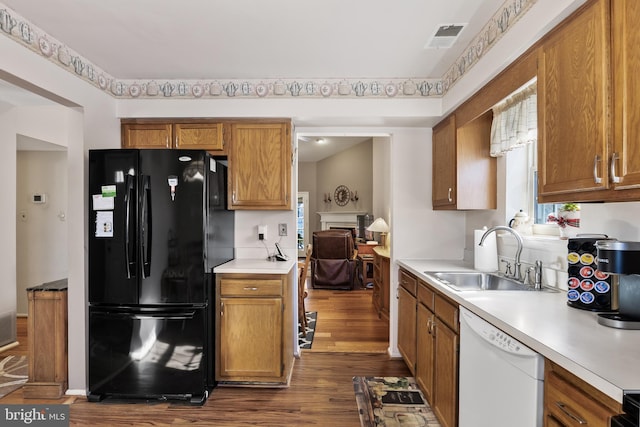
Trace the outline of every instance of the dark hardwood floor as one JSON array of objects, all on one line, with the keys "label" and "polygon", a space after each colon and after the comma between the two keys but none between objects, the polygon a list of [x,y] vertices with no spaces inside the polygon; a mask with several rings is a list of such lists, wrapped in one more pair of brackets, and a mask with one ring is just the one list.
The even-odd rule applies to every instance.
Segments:
[{"label": "dark hardwood floor", "polygon": [[[323,426],[358,427],[360,423],[352,383],[352,376],[406,376],[411,375],[403,361],[390,359],[386,352],[388,345],[388,324],[377,318],[371,303],[371,290],[335,291],[309,289],[306,305],[307,311],[318,311],[318,321],[312,349],[302,351],[301,357],[295,361],[290,387],[281,389],[216,387],[203,407],[195,407],[163,402],[150,404],[88,403],[84,397],[68,396],[56,400],[24,399],[20,389],[0,399],[0,404],[14,404],[59,403],[70,404],[70,426],[182,426],[242,426],[249,425],[272,426]],[[5,352],[0,355],[28,354],[26,320],[22,318],[18,320],[18,337],[20,345]]]}]

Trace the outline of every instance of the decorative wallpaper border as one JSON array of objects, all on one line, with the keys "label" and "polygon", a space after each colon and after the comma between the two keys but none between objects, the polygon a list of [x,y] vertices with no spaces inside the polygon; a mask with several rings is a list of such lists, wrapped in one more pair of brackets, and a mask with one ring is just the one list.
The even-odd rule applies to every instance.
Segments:
[{"label": "decorative wallpaper border", "polygon": [[348,78],[342,79],[213,79],[191,80],[174,79],[164,80],[123,80],[112,76],[4,5],[0,2],[0,33],[12,39],[87,82],[117,98],[165,98],[169,99],[228,98],[373,98],[377,99],[392,98],[409,98],[442,97],[480,58],[486,54],[520,17],[524,15],[537,0],[507,0],[440,80],[430,78],[368,79]]}]

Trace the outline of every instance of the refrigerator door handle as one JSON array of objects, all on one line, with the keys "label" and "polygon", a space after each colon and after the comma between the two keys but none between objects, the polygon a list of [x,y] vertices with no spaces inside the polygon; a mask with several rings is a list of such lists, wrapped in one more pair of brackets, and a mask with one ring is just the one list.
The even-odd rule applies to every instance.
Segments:
[{"label": "refrigerator door handle", "polygon": [[142,175],[143,188],[142,195],[142,224],[141,239],[142,265],[142,278],[146,278],[150,276],[151,264],[152,232],[151,194],[151,190],[150,177],[147,175]]},{"label": "refrigerator door handle", "polygon": [[127,280],[135,276],[135,268],[133,269],[134,273],[132,276],[131,264],[136,264],[131,261],[130,245],[131,243],[131,228],[130,224],[131,212],[131,201],[135,190],[133,177],[127,174],[125,183],[126,191],[124,196],[125,212],[125,240],[124,245]]},{"label": "refrigerator door handle", "polygon": [[164,312],[160,311],[156,312],[128,312],[124,311],[102,312],[97,312],[93,313],[93,317],[107,318],[128,319],[144,320],[151,319],[176,320],[192,320],[195,316],[196,312],[192,310],[187,311],[182,311]]},{"label": "refrigerator door handle", "polygon": [[191,312],[164,314],[160,313],[156,314],[135,314],[130,317],[138,320],[153,319],[174,320],[190,320],[194,318],[196,312],[192,311]]}]

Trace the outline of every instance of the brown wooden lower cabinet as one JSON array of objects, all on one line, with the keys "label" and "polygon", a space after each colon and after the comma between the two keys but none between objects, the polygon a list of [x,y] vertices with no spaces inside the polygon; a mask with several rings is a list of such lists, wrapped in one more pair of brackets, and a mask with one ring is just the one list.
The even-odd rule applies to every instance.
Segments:
[{"label": "brown wooden lower cabinet", "polygon": [[433,323],[435,319],[435,314],[423,304],[418,304],[416,328],[416,337],[417,343],[416,360],[418,361],[415,371],[416,382],[421,389],[428,402],[433,402],[434,367],[435,353],[435,343],[434,336],[432,332]]},{"label": "brown wooden lower cabinet", "polygon": [[622,412],[622,405],[551,361],[545,360],[544,406],[544,427],[571,427],[576,426],[609,427],[611,417]]},{"label": "brown wooden lower cabinet", "polygon": [[216,278],[216,380],[225,383],[250,383],[254,385],[288,385],[293,364],[293,319],[290,288],[293,284],[293,271],[287,275],[267,274],[219,274]]},{"label": "brown wooden lower cabinet", "polygon": [[416,381],[443,427],[456,427],[458,418],[458,370],[459,330],[458,305],[451,301],[427,283],[418,279],[408,271],[400,269],[399,275],[398,330],[398,347],[405,361],[416,377]]},{"label": "brown wooden lower cabinet", "polygon": [[400,269],[399,274],[398,303],[398,349],[409,369],[415,376],[416,358],[416,323],[417,279],[412,274]]},{"label": "brown wooden lower cabinet", "polygon": [[459,335],[446,325],[438,318],[436,312],[436,318],[433,330],[435,344],[434,349],[434,363],[433,367],[434,375],[433,401],[431,405],[433,410],[443,427],[453,427],[457,426],[458,411],[458,359]]}]

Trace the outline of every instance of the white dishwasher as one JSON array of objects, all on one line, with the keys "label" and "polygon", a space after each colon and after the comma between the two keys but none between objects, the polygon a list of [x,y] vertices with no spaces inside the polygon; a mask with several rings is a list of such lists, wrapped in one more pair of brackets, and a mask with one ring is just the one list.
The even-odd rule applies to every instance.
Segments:
[{"label": "white dishwasher", "polygon": [[459,427],[541,427],[543,423],[543,394],[544,362],[543,357],[526,346],[463,307],[460,307],[459,412]]}]

